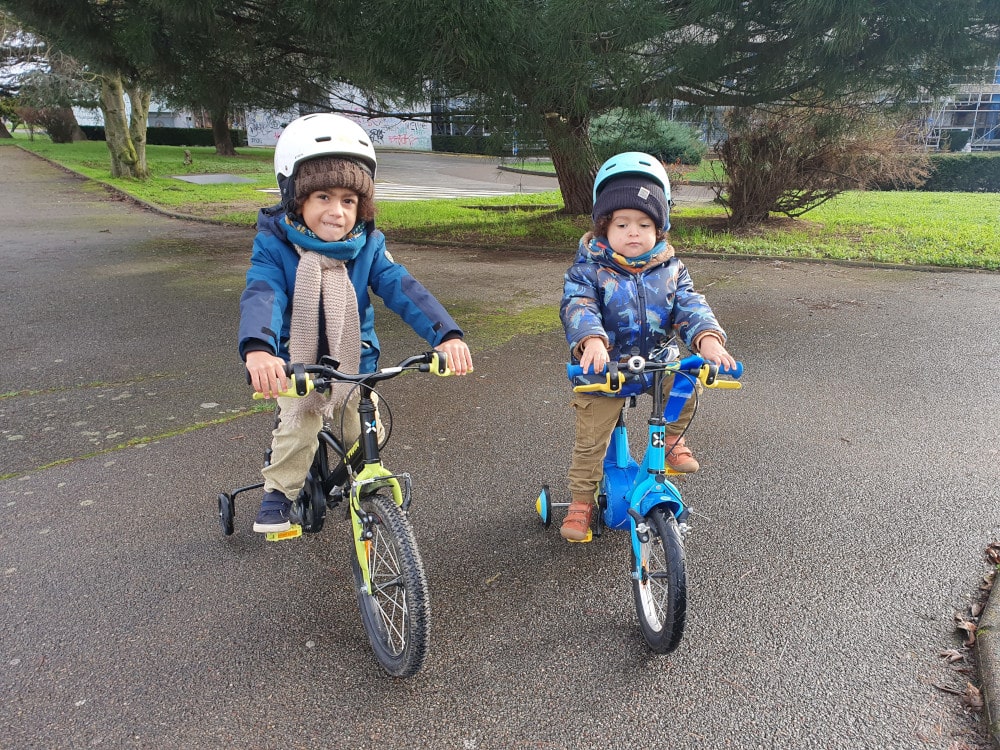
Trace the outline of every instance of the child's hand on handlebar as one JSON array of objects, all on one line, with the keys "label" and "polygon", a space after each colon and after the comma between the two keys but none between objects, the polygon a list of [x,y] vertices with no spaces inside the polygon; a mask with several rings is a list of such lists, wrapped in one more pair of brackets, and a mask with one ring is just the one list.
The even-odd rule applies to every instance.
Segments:
[{"label": "child's hand on handlebar", "polygon": [[580,365],[584,373],[591,373],[598,374],[603,372],[610,360],[610,356],[605,341],[598,336],[592,336],[584,340],[583,349],[579,359]]},{"label": "child's hand on handlebar", "polygon": [[455,375],[464,375],[473,371],[473,364],[470,350],[466,343],[461,338],[455,338],[443,342],[435,347],[435,351],[441,352],[445,354],[447,358],[446,365]]},{"label": "child's hand on handlebar", "polygon": [[702,358],[711,363],[719,366],[727,370],[734,370],[737,366],[736,360],[732,357],[723,344],[715,335],[707,335],[702,337],[698,344],[698,353]]},{"label": "child's hand on handlebar", "polygon": [[276,398],[280,393],[288,388],[288,382],[285,373],[285,363],[283,359],[265,351],[250,351],[246,357],[246,367],[250,377],[250,381],[255,391],[259,393],[265,398]]}]

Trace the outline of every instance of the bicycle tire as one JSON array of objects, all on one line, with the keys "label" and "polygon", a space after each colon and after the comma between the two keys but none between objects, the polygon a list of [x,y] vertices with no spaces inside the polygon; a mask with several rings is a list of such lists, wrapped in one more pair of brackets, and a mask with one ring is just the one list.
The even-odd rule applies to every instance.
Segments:
[{"label": "bicycle tire", "polygon": [[[649,539],[641,545],[643,560],[640,579],[633,578],[633,594],[640,627],[644,640],[653,652],[663,654],[671,652],[679,645],[685,627],[686,607],[686,577],[685,556],[682,538],[675,518],[670,511],[656,506],[646,517]],[[633,552],[633,571],[636,566]]]},{"label": "bicycle tire", "polygon": [[390,676],[401,678],[412,676],[422,667],[428,651],[430,624],[430,609],[428,584],[413,532],[405,512],[386,494],[376,493],[361,498],[361,510],[374,518],[373,536],[368,546],[368,568],[373,590],[372,594],[365,592],[363,575],[356,555],[351,556],[362,621],[377,660]]}]

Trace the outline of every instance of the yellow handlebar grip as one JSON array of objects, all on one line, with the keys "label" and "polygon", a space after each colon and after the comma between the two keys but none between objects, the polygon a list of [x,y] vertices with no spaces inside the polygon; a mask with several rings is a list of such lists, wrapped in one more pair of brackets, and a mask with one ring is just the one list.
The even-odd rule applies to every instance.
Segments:
[{"label": "yellow handlebar grip", "polygon": [[[447,355],[443,352],[433,352],[430,364],[430,372],[442,377],[450,376],[455,374],[447,363]],[[444,371],[440,369],[442,360],[444,363]],[[475,370],[471,366],[468,371],[470,373]]]},{"label": "yellow handlebar grip", "polygon": [[[447,355],[440,352],[433,352],[431,358],[430,367],[430,371],[436,375],[443,377],[449,376],[454,374],[447,363]],[[443,372],[441,368],[442,362],[444,366]]]},{"label": "yellow handlebar grip", "polygon": [[[291,398],[300,397],[296,387],[295,376],[293,375],[289,377],[290,383],[289,387],[285,391],[280,391],[277,395],[281,397]],[[307,374],[304,375],[305,385],[305,396],[314,391],[314,386],[312,378]],[[266,397],[259,392],[254,392],[252,397],[256,400],[261,400]]]}]

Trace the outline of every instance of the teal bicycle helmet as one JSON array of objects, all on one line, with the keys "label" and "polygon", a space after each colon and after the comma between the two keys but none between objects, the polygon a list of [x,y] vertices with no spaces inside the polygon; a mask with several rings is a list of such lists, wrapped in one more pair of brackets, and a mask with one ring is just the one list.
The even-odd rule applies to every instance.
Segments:
[{"label": "teal bicycle helmet", "polygon": [[666,200],[670,202],[671,194],[669,179],[666,171],[659,160],[649,154],[641,152],[625,152],[609,158],[599,169],[595,178],[593,192],[593,199],[595,203],[599,194],[607,182],[614,178],[629,174],[647,177],[656,181],[662,186]]}]

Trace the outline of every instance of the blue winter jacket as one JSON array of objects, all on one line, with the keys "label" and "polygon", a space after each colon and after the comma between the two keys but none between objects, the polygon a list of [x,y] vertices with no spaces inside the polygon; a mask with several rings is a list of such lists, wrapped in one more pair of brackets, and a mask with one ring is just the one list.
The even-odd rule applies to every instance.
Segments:
[{"label": "blue winter jacket", "polygon": [[[359,372],[375,372],[381,347],[374,328],[374,313],[369,290],[379,296],[388,308],[396,313],[433,347],[445,340],[463,336],[462,330],[439,302],[400,264],[394,261],[386,248],[384,235],[369,222],[366,242],[357,256],[345,264],[357,297],[362,345]],[[288,346],[291,320],[291,307],[299,256],[286,234],[285,213],[278,206],[259,211],[250,267],[246,277],[246,287],[240,300],[239,352],[244,361],[249,350],[266,350],[288,361],[290,357]]]},{"label": "blue winter jacket", "polygon": [[699,334],[706,331],[717,332],[725,341],[726,335],[702,294],[696,292],[686,266],[675,257],[669,244],[638,272],[629,272],[612,260],[607,240],[587,234],[581,239],[574,264],[565,272],[561,316],[572,357],[576,362],[577,346],[588,336],[595,335],[609,339],[611,361],[621,361],[636,352],[647,357],[650,351],[677,335],[689,349]]}]

